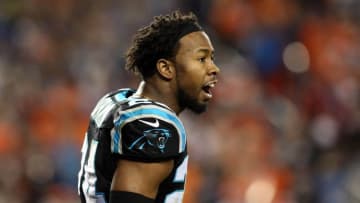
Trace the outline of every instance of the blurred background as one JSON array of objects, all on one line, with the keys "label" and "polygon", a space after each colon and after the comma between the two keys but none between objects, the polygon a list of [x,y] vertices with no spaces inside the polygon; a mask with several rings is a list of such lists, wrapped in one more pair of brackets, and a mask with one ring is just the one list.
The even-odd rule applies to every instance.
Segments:
[{"label": "blurred background", "polygon": [[195,12],[212,40],[216,51],[216,63],[221,69],[220,81],[214,93],[216,95],[207,112],[199,116],[185,111],[181,116],[188,133],[190,160],[185,203],[360,203],[360,97],[359,92],[360,70],[360,0],[350,0],[154,0],[0,0],[0,203],[72,203],[79,202],[77,195],[77,175],[80,165],[80,150],[89,115],[97,100],[107,92],[124,87],[136,88],[139,80],[124,70],[124,54],[136,30],[150,22],[153,16],[166,13],[175,9]]}]

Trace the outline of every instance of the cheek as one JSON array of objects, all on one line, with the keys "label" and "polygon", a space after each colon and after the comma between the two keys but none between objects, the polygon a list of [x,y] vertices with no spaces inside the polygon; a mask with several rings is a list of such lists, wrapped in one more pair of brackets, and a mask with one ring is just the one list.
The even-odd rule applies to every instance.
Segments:
[{"label": "cheek", "polygon": [[180,73],[178,78],[179,82],[181,88],[191,91],[195,91],[201,89],[203,81],[202,73],[200,69],[190,68],[189,68],[182,72]]}]

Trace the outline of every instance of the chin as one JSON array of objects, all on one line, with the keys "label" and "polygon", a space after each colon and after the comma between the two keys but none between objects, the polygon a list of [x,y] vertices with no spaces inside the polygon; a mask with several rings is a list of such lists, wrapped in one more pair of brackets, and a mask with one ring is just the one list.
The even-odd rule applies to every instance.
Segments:
[{"label": "chin", "polygon": [[188,105],[188,107],[187,108],[193,112],[199,114],[200,114],[206,111],[207,109],[207,104],[201,104],[197,103],[197,104]]},{"label": "chin", "polygon": [[207,109],[207,102],[200,102],[198,98],[192,97],[188,95],[190,94],[186,94],[186,92],[182,90],[180,90],[178,95],[178,99],[180,106],[182,106],[186,108],[195,113],[199,114],[205,112]]}]

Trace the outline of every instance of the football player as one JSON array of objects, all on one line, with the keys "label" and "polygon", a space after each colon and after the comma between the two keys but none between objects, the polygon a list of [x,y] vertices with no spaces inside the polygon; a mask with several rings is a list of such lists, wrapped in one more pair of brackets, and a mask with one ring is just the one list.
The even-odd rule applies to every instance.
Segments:
[{"label": "football player", "polygon": [[192,13],[186,14],[176,11],[169,14],[156,16],[149,25],[141,29],[135,34],[133,42],[126,55],[126,67],[140,76],[141,81],[137,90],[127,89],[120,89],[101,98],[91,113],[89,126],[83,143],[81,166],[78,183],[79,193],[82,202],[93,203],[98,202],[155,203],[182,203],[188,160],[186,138],[186,130],[177,116],[186,108],[198,113],[204,112],[213,95],[211,89],[216,85],[219,69],[214,62],[214,48],[208,36],[198,23],[196,16]]}]

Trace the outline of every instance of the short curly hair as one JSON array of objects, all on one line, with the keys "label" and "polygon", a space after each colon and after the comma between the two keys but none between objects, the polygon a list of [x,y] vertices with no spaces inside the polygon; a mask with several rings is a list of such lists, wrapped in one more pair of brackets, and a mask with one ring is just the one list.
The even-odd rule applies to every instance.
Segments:
[{"label": "short curly hair", "polygon": [[177,10],[169,14],[156,16],[155,16],[152,22],[148,25],[138,30],[134,37],[132,45],[129,48],[126,54],[126,69],[141,75],[143,79],[145,79],[153,75],[156,71],[156,64],[159,59],[170,59],[176,55],[178,42],[185,29],[189,27],[194,27],[201,31],[201,26],[199,25],[197,17],[191,12],[187,14],[184,14]]}]

